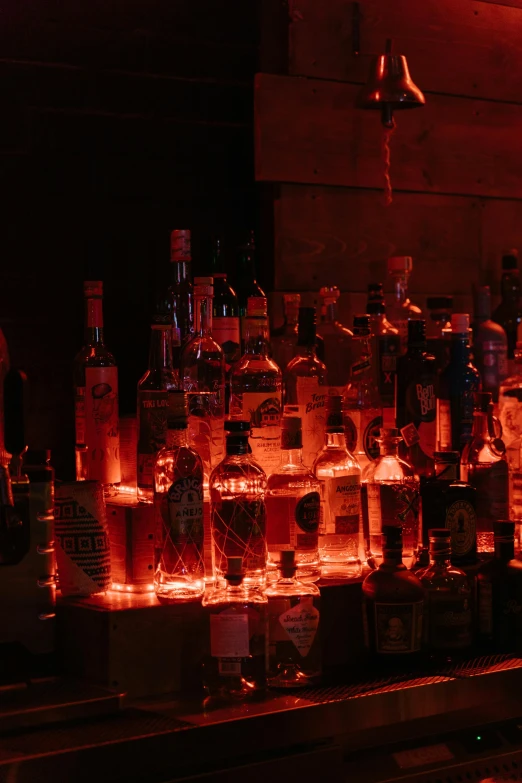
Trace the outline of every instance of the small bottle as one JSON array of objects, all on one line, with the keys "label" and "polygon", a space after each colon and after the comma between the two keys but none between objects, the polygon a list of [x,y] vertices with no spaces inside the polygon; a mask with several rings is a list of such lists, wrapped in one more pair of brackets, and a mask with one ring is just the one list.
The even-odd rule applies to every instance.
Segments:
[{"label": "small bottle", "polygon": [[213,277],[214,283],[212,337],[222,347],[225,357],[226,371],[229,372],[233,364],[239,360],[241,352],[240,341],[240,328],[238,303],[236,294],[229,284],[225,273],[215,273]]},{"label": "small bottle", "polygon": [[158,453],[154,469],[155,558],[154,589],[159,599],[169,602],[189,601],[200,598],[204,591],[205,581],[203,547],[204,536],[203,505],[204,472],[201,457],[189,446],[188,425],[188,404],[186,392],[172,391],[169,398],[167,444]]},{"label": "small bottle", "polygon": [[449,338],[451,331],[451,316],[453,308],[453,296],[435,296],[427,298],[426,302],[429,315],[426,328],[428,349],[429,353],[435,356],[437,370],[443,369],[449,361]]},{"label": "small bottle", "polygon": [[393,295],[387,311],[390,322],[398,329],[401,340],[401,353],[405,352],[407,348],[408,334],[408,322],[413,319],[422,318],[422,310],[416,305],[411,302],[408,296],[408,282],[413,266],[411,257],[405,256],[388,257],[387,268],[393,287]]},{"label": "small bottle", "polygon": [[280,578],[265,591],[268,601],[268,650],[267,681],[269,686],[276,688],[288,688],[305,687],[316,684],[321,679],[322,661],[320,631],[320,591],[315,585],[302,583],[296,575],[297,568],[294,550],[282,550],[280,554]]},{"label": "small bottle", "polygon": [[473,393],[481,390],[481,379],[478,371],[471,362],[469,338],[470,334],[468,314],[454,313],[451,317],[450,360],[439,376],[439,386],[437,404],[437,450],[442,451],[461,451],[471,438],[473,422]]},{"label": "small bottle", "polygon": [[368,575],[362,584],[363,602],[363,617],[366,647],[374,661],[384,666],[409,666],[420,662],[423,633],[424,590],[417,576],[406,568],[402,561],[402,537],[400,527],[392,525],[383,525],[382,546],[383,558],[379,568]]},{"label": "small bottle", "polygon": [[265,499],[267,480],[264,471],[249,452],[250,421],[244,420],[231,420],[225,422],[226,440],[226,456],[213,472],[210,479],[211,527],[213,546],[215,575],[218,582],[224,578],[229,557],[242,557],[245,583],[264,586],[266,579],[267,549],[266,538],[266,514]]},{"label": "small bottle", "polygon": [[167,415],[169,403],[169,393],[178,387],[179,380],[172,367],[171,334],[172,330],[169,324],[152,324],[148,369],[138,384],[137,403],[137,475],[138,501],[153,503],[154,485],[154,465],[157,453],[166,444],[167,424]]},{"label": "small bottle", "polygon": [[223,459],[223,435],[225,392],[225,363],[223,350],[212,337],[212,312],[213,278],[195,278],[194,292],[195,310],[195,334],[184,346],[181,355],[181,384],[188,395],[190,440],[202,458],[205,471],[205,483],[207,487],[211,470]]},{"label": "small bottle", "polygon": [[474,396],[475,409],[473,422],[472,439],[463,450],[461,458],[461,473],[463,480],[477,489],[477,552],[490,552],[494,551],[493,526],[495,520],[507,518],[508,509],[509,484],[508,467],[504,443],[501,439],[494,436],[492,417],[491,393],[477,392]]},{"label": "small bottle", "polygon": [[401,342],[398,329],[387,320],[386,313],[386,307],[382,283],[368,285],[368,291],[367,312],[370,317],[370,325],[372,340],[372,353],[375,358],[373,364],[376,375],[377,384],[383,407],[389,415],[386,421],[394,420],[396,361],[401,352]]},{"label": "small bottle", "polygon": [[371,461],[379,455],[379,449],[376,439],[382,426],[382,406],[375,378],[374,363],[371,350],[370,315],[355,315],[354,319],[352,345],[352,354],[355,362],[351,365],[350,381],[344,391],[343,402],[345,430],[348,450],[355,456],[362,470]]},{"label": "small bottle", "polygon": [[473,340],[473,353],[475,365],[480,374],[482,382],[482,391],[491,392],[494,403],[498,402],[499,388],[507,376],[507,339],[506,334],[502,327],[491,320],[491,303],[489,286],[479,286],[475,291],[474,319],[472,324]]},{"label": "small bottle", "polygon": [[408,567],[412,566],[416,559],[419,545],[420,529],[420,488],[419,479],[413,467],[398,457],[398,446],[401,440],[398,430],[394,428],[382,428],[378,440],[381,455],[375,460],[367,465],[362,475],[364,504],[367,510],[367,521],[364,525],[364,532],[366,556],[369,565],[374,568],[380,564],[383,556],[381,545],[384,526],[397,526],[402,532],[401,547],[404,546],[404,554]]},{"label": "small bottle", "polygon": [[319,542],[322,576],[334,578],[338,577],[353,578],[358,577],[362,573],[361,552],[361,469],[355,457],[347,449],[343,422],[342,399],[341,395],[329,395],[326,401],[326,421],[324,446],[314,463],[313,470],[316,477],[321,482],[321,518]]},{"label": "small bottle", "polygon": [[202,605],[208,609],[210,628],[210,655],[205,658],[203,669],[204,687],[209,701],[249,700],[262,694],[266,685],[266,643],[267,599],[261,590],[246,584],[241,557],[228,557],[224,574],[225,582],[204,595]]},{"label": "small bottle", "polygon": [[102,299],[103,295],[103,283],[99,281],[86,281],[84,285],[86,312],[85,344],[75,358],[74,367],[76,442],[76,480],[97,480],[103,485],[106,496],[115,495],[121,481],[118,400],[118,371],[114,357],[104,344]]},{"label": "small bottle", "polygon": [[230,411],[231,418],[250,419],[250,446],[253,458],[263,469],[267,475],[275,471],[280,463],[282,375],[281,371],[269,354],[267,307],[266,297],[253,297],[248,299],[248,309],[245,353],[233,369],[230,382],[231,386]]},{"label": "small bottle", "polygon": [[514,358],[514,352],[516,347],[518,327],[522,320],[521,297],[521,288],[518,264],[518,251],[514,249],[506,253],[502,257],[501,298],[501,302],[492,314],[492,320],[501,326],[505,331],[508,342],[508,375],[512,375],[513,369],[512,365]]},{"label": "small bottle", "polygon": [[300,300],[300,294],[289,293],[283,295],[284,309],[284,322],[282,326],[272,330],[271,335],[272,358],[279,367],[286,367],[296,354],[298,334],[298,316]]},{"label": "small bottle", "polygon": [[509,497],[510,519],[519,522],[522,518],[522,342],[518,342],[514,354],[513,374],[502,383],[499,395],[499,417],[502,428],[502,438],[505,444],[509,470]]},{"label": "small bottle", "polygon": [[322,339],[324,355],[320,357],[327,366],[327,381],[329,386],[337,388],[339,394],[349,381],[349,371],[351,359],[351,346],[352,332],[340,323],[337,316],[337,302],[340,296],[340,291],[337,286],[331,287],[322,287],[318,293],[322,300],[321,318],[317,326],[317,335]]},{"label": "small bottle", "polygon": [[267,523],[268,563],[273,572],[277,569],[282,551],[291,549],[294,553],[299,579],[315,580],[320,577],[318,538],[320,515],[320,483],[302,461],[302,430],[300,417],[296,416],[284,415],[282,419],[281,464],[268,478],[266,501]]},{"label": "small bottle", "polygon": [[194,307],[192,277],[192,271],[191,234],[190,230],[172,230],[171,235],[171,249],[170,253],[171,271],[171,283],[168,290],[168,306],[172,328],[172,339],[173,365],[175,369],[179,370],[181,358],[181,350],[184,345],[192,336],[194,329]]},{"label": "small bottle", "polygon": [[247,305],[249,297],[265,297],[266,295],[257,282],[256,277],[257,256],[255,234],[251,229],[244,244],[238,247],[237,251],[236,266],[236,275],[234,289],[237,293],[241,326],[241,337],[243,347],[247,338],[246,332],[247,324],[245,320],[247,313]]},{"label": "small bottle", "polygon": [[467,575],[451,564],[451,532],[445,528],[435,528],[429,530],[429,549],[430,563],[427,568],[416,573],[425,591],[424,639],[427,651],[433,656],[449,660],[456,654],[469,650],[472,642],[472,629],[471,590]]},{"label": "small bottle", "polygon": [[310,469],[322,447],[324,438],[324,421],[325,401],[328,394],[326,366],[317,358],[315,345],[316,331],[316,309],[300,307],[299,312],[297,354],[284,371],[283,378],[284,400],[285,404],[297,405],[302,422],[303,436],[303,462]]},{"label": "small bottle", "polygon": [[479,641],[483,647],[496,652],[511,652],[520,653],[522,649],[522,561],[515,559],[515,522],[500,520],[494,522],[494,557],[482,564],[477,575],[478,617],[478,625]]},{"label": "small bottle", "polygon": [[406,354],[400,357],[397,362],[396,389],[396,423],[404,441],[399,448],[400,456],[411,464],[420,476],[431,476],[434,471],[433,457],[436,446],[436,399],[435,390],[437,379],[434,357],[427,353],[425,320],[408,320],[408,344]]}]

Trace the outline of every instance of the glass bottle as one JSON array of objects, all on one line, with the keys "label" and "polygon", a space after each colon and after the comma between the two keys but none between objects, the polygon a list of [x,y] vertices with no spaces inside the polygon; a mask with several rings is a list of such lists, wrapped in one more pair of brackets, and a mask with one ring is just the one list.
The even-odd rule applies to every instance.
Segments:
[{"label": "glass bottle", "polygon": [[300,299],[300,294],[289,293],[283,295],[284,307],[284,322],[282,326],[272,330],[271,336],[272,356],[273,359],[279,367],[286,367],[295,356],[297,347],[298,315]]},{"label": "glass bottle", "polygon": [[420,476],[431,476],[434,471],[433,457],[436,446],[436,398],[435,391],[437,379],[434,357],[427,353],[425,323],[423,319],[408,321],[408,342],[407,353],[397,359],[396,390],[396,424],[403,438],[403,442],[398,449],[401,457],[411,464]]},{"label": "glass bottle", "polygon": [[317,326],[317,335],[322,339],[324,354],[321,358],[327,366],[327,383],[332,387],[336,387],[337,393],[341,393],[349,380],[349,371],[351,360],[351,350],[352,332],[340,323],[337,316],[337,302],[340,296],[340,290],[337,286],[320,288],[319,295],[322,299],[321,318]]},{"label": "glass bottle", "polygon": [[170,311],[172,327],[172,343],[173,365],[176,370],[180,368],[181,351],[187,340],[192,337],[194,329],[194,302],[193,298],[192,273],[191,234],[190,230],[172,230],[171,235],[171,251],[170,255],[171,267],[171,282],[168,292],[168,306]]},{"label": "glass bottle", "polygon": [[251,424],[250,445],[253,457],[268,475],[278,467],[280,461],[282,372],[269,355],[267,308],[267,300],[263,297],[253,297],[248,300],[247,337],[245,352],[239,362],[234,366],[231,376],[230,418],[249,419]]},{"label": "glass bottle", "polygon": [[518,250],[512,250],[502,256],[501,301],[492,314],[492,320],[501,326],[506,333],[508,344],[508,375],[512,375],[513,367],[514,353],[517,341],[517,335],[518,327],[522,320],[521,297],[521,289],[518,265]]},{"label": "glass bottle", "polygon": [[367,312],[370,317],[372,355],[375,357],[373,365],[375,371],[377,384],[383,407],[388,415],[386,418],[386,422],[394,423],[396,361],[401,352],[401,343],[398,329],[389,322],[386,317],[386,307],[382,283],[368,285],[368,291]]},{"label": "glass bottle", "polygon": [[451,564],[451,532],[445,528],[435,528],[429,530],[429,548],[430,564],[425,570],[415,572],[425,592],[424,639],[427,651],[433,656],[449,660],[456,654],[469,650],[472,642],[472,603],[471,588],[466,574]]},{"label": "glass bottle", "polygon": [[166,444],[167,424],[167,416],[169,401],[169,392],[178,388],[178,379],[172,367],[171,338],[171,328],[169,324],[152,324],[148,369],[138,384],[137,401],[137,473],[138,501],[153,503],[154,485],[154,465],[157,453]]},{"label": "glass bottle", "polygon": [[212,312],[213,278],[195,278],[194,292],[195,310],[195,335],[184,345],[181,356],[181,382],[188,395],[190,442],[201,456],[204,466],[206,487],[211,470],[223,459],[224,436],[225,364],[223,350],[212,337]]},{"label": "glass bottle", "polygon": [[300,581],[296,574],[298,570],[294,550],[282,550],[280,554],[279,570],[280,578],[265,591],[268,601],[268,648],[267,681],[269,686],[276,688],[288,688],[305,687],[316,684],[321,679],[322,659],[320,633],[320,592],[317,586]]},{"label": "glass bottle", "polygon": [[121,481],[118,400],[118,371],[114,357],[104,344],[102,303],[103,291],[103,281],[86,281],[84,285],[86,310],[85,329],[85,344],[75,358],[74,366],[76,444],[76,480],[97,480],[102,484],[106,495],[115,494]]},{"label": "glass bottle", "polygon": [[351,367],[350,381],[344,391],[343,402],[345,430],[348,450],[355,456],[362,470],[371,461],[379,455],[379,449],[376,439],[382,426],[382,406],[375,378],[374,363],[371,348],[370,317],[366,315],[355,315],[354,319],[352,345],[352,354],[354,361]]},{"label": "glass bottle", "polygon": [[473,351],[474,363],[481,376],[483,391],[492,393],[492,398],[494,403],[498,402],[499,388],[507,376],[507,339],[506,334],[502,327],[491,320],[491,303],[489,286],[479,286],[474,293],[474,319],[472,324],[473,340]]},{"label": "glass bottle", "polygon": [[413,265],[411,257],[405,256],[388,257],[387,265],[388,271],[393,287],[393,292],[391,303],[387,309],[389,320],[398,329],[401,340],[401,354],[407,350],[408,331],[408,320],[422,318],[422,310],[416,305],[411,302],[408,296],[408,284]]},{"label": "glass bottle", "polygon": [[347,449],[343,422],[342,399],[341,395],[329,395],[326,400],[326,423],[323,449],[317,457],[313,466],[313,471],[321,486],[321,517],[319,541],[322,577],[359,577],[362,571],[361,556],[361,493],[360,489],[361,469],[355,457]]},{"label": "glass bottle", "polygon": [[477,489],[477,552],[490,552],[494,551],[493,524],[495,520],[507,518],[508,509],[509,479],[504,442],[499,438],[494,437],[492,417],[493,406],[490,393],[478,392],[474,394],[475,407],[473,417],[472,439],[464,448],[461,458],[461,473],[463,480]]},{"label": "glass bottle", "polygon": [[265,498],[267,483],[266,475],[249,450],[250,421],[244,420],[231,420],[225,422],[226,440],[226,456],[213,472],[210,480],[211,530],[213,545],[215,576],[218,582],[224,578],[228,557],[242,557],[246,583],[264,586],[266,579],[267,549],[266,540],[266,515]]},{"label": "glass bottle", "polygon": [[402,561],[402,541],[401,528],[394,525],[384,525],[380,548],[383,554],[382,561],[378,569],[367,576],[362,584],[363,604],[363,618],[366,647],[374,662],[378,662],[379,666],[412,665],[420,662],[423,633],[424,590],[417,576],[406,568]]},{"label": "glass bottle", "polygon": [[284,415],[282,419],[281,464],[268,478],[266,501],[267,524],[268,565],[274,573],[279,564],[281,551],[290,550],[294,552],[299,579],[315,580],[320,577],[318,538],[320,515],[320,483],[302,461],[302,436],[301,419],[297,416]]},{"label": "glass bottle", "polygon": [[520,653],[522,649],[522,561],[515,559],[515,522],[500,520],[494,522],[494,557],[482,564],[477,575],[478,615],[478,630],[480,643],[491,651],[506,653],[511,652]]},{"label": "glass bottle", "polygon": [[284,400],[285,404],[297,405],[302,422],[303,436],[303,462],[310,469],[323,445],[324,435],[324,420],[325,400],[329,391],[327,385],[327,370],[324,364],[317,358],[315,345],[316,327],[316,309],[300,307],[299,312],[297,354],[285,369],[283,376]]},{"label": "glass bottle", "polygon": [[203,666],[203,678],[205,691],[209,702],[252,700],[262,694],[266,685],[266,644],[267,600],[262,591],[246,583],[241,557],[228,557],[223,578],[226,581],[205,594],[202,602],[208,613],[210,629],[210,655],[206,656]]},{"label": "glass bottle", "polygon": [[439,375],[439,385],[437,403],[437,447],[439,451],[461,451],[471,438],[473,422],[473,394],[481,390],[481,380],[479,372],[470,361],[469,328],[469,314],[454,313],[451,318],[451,333],[449,362]]},{"label": "glass bottle", "polygon": [[428,297],[426,301],[429,316],[427,320],[427,339],[428,351],[435,356],[437,370],[443,369],[449,361],[449,337],[451,330],[451,316],[453,308],[453,296],[435,296],[433,297]]},{"label": "glass bottle", "polygon": [[154,568],[154,590],[159,599],[168,602],[188,601],[202,597],[205,583],[203,542],[204,538],[203,505],[204,473],[202,461],[197,452],[189,446],[188,423],[188,403],[186,392],[178,390],[170,392],[169,399],[167,441],[166,446],[159,451],[154,468],[154,509],[155,521]]},{"label": "glass bottle", "polygon": [[404,557],[409,568],[414,564],[418,551],[420,532],[420,483],[413,467],[398,456],[398,445],[402,439],[396,428],[382,428],[378,440],[381,455],[365,467],[362,477],[368,521],[364,531],[366,556],[369,565],[374,568],[380,564],[383,556],[381,546],[384,527],[397,526],[402,534],[401,544],[404,548]]},{"label": "glass bottle", "polygon": [[213,266],[217,271],[213,272],[214,288],[212,334],[215,341],[222,347],[225,356],[226,370],[228,374],[231,367],[241,357],[240,323],[238,298],[235,292],[227,280],[227,274],[222,271],[221,250],[221,243],[219,239],[215,239],[213,245]]},{"label": "glass bottle", "polygon": [[257,255],[255,233],[251,230],[245,243],[238,248],[236,263],[236,276],[234,288],[237,294],[238,299],[239,313],[241,321],[241,334],[242,344],[244,345],[246,341],[246,329],[247,325],[244,320],[247,315],[247,305],[249,297],[265,297],[266,295],[257,282],[256,277]]},{"label": "glass bottle", "polygon": [[510,518],[518,522],[522,519],[522,377],[522,342],[518,342],[514,353],[513,374],[502,383],[499,395],[499,417],[502,428],[502,438],[505,444],[509,470],[509,498]]}]

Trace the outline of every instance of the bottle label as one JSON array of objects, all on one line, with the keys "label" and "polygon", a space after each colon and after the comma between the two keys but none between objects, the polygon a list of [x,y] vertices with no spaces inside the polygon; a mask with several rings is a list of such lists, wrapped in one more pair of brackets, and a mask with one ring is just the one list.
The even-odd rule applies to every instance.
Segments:
[{"label": "bottle label", "polygon": [[308,468],[312,467],[324,444],[325,412],[325,405],[329,387],[319,386],[319,379],[315,377],[307,378],[297,377],[297,401],[302,422],[303,442],[303,462]]},{"label": "bottle label", "polygon": [[297,605],[284,611],[279,617],[279,622],[288,637],[292,642],[303,659],[307,656],[312,646],[316,636],[319,625],[320,614],[317,608],[313,604],[313,598],[308,596],[303,596]]},{"label": "bottle label", "polygon": [[88,479],[97,480],[104,484],[116,484],[121,481],[118,403],[118,369],[114,367],[86,367],[85,372],[86,379],[85,394],[85,440],[88,450]]},{"label": "bottle label", "polygon": [[267,494],[266,499],[267,518],[269,522],[267,526],[267,541],[269,549],[278,550],[289,546],[300,551],[308,551],[316,549],[318,544],[318,532],[320,517],[320,497],[318,492],[311,492],[301,497],[274,494],[274,495]]},{"label": "bottle label", "polygon": [[376,636],[376,653],[381,654],[404,654],[417,652],[421,649],[423,610],[423,602],[399,604],[375,602],[374,607],[374,616]]},{"label": "bottle label", "polygon": [[357,362],[351,365],[351,376],[355,376],[360,375],[366,371],[371,368],[371,356],[364,356]]},{"label": "bottle label", "polygon": [[451,414],[451,405],[450,400],[438,399],[437,402],[437,439],[439,451],[448,451],[452,449],[452,437]]},{"label": "bottle label", "polygon": [[490,636],[493,632],[493,592],[491,582],[483,579],[478,579],[478,612],[479,630],[480,634]]},{"label": "bottle label", "polygon": [[334,478],[325,478],[326,526],[325,532],[328,536],[332,534],[341,535],[358,536],[360,527],[361,513],[360,480],[359,475],[347,475]]},{"label": "bottle label", "polygon": [[166,444],[168,399],[168,393],[165,389],[160,391],[138,391],[138,447],[137,482],[139,488],[153,488],[153,473],[156,454]]},{"label": "bottle label", "polygon": [[469,501],[463,500],[459,500],[452,503],[446,510],[445,527],[451,531],[451,548],[452,556],[459,557],[463,557],[469,554],[475,548],[476,534],[476,516],[475,509]]},{"label": "bottle label", "polygon": [[502,435],[502,439],[507,447],[514,441],[522,436],[522,403],[515,397],[505,395],[501,394],[499,400],[499,417],[503,430]]},{"label": "bottle label", "polygon": [[[210,615],[211,657],[222,658],[245,658],[249,656],[249,619],[247,613],[241,614],[226,609],[218,614]],[[230,671],[226,666],[222,674],[237,673],[236,669]]]},{"label": "bottle label", "polygon": [[498,389],[499,384],[507,377],[507,346],[503,342],[493,341],[486,341],[481,344],[482,372],[482,380],[485,388],[489,388]]},{"label": "bottle label", "polygon": [[86,441],[86,429],[85,406],[85,387],[76,387],[75,392],[75,421],[76,443],[78,445],[84,445]]},{"label": "bottle label", "polygon": [[239,353],[240,343],[240,330],[239,317],[233,316],[218,317],[214,316],[212,324],[212,334],[213,338],[223,349],[226,356],[231,356]]},{"label": "bottle label", "polygon": [[281,459],[281,428],[280,424],[281,412],[281,392],[275,391],[265,392],[245,392],[242,396],[242,415],[246,418],[250,418],[251,426],[251,434],[249,440],[253,458],[264,470],[267,475],[273,473],[279,466]]},{"label": "bottle label", "polygon": [[204,531],[203,516],[203,487],[200,479],[195,477],[186,477],[173,482],[167,493],[170,525],[170,535],[173,542],[177,544],[192,544],[201,552],[203,548]]},{"label": "bottle label", "polygon": [[219,388],[215,391],[201,393],[188,391],[188,410],[189,414],[188,425],[190,443],[202,459],[206,476],[209,476],[212,469],[221,462],[224,456],[224,387]]},{"label": "bottle label", "polygon": [[393,405],[394,399],[396,365],[397,357],[401,352],[401,340],[400,335],[391,334],[389,335],[381,335],[378,339],[378,386],[382,401],[386,404]]},{"label": "bottle label", "polygon": [[344,412],[343,419],[347,449],[356,455],[364,454],[371,462],[379,456],[379,445],[376,440],[379,436],[379,431],[382,426],[382,418],[375,409],[363,409],[361,410],[348,410]]},{"label": "bottle label", "polygon": [[415,424],[419,438],[418,443],[422,451],[427,457],[432,458],[436,447],[436,401],[434,384],[432,379],[426,380],[421,379],[409,385],[406,392],[406,415],[411,423]]},{"label": "bottle label", "polygon": [[427,642],[431,648],[443,650],[464,648],[469,646],[472,640],[471,631],[472,618],[469,597],[465,596],[450,596],[443,591],[428,591],[426,634]]}]

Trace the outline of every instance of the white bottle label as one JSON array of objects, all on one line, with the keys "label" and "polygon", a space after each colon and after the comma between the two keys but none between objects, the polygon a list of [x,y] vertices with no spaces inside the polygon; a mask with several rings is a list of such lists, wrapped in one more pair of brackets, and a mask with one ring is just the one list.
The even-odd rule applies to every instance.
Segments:
[{"label": "white bottle label", "polygon": [[367,490],[368,520],[369,531],[371,535],[380,535],[382,531],[382,520],[380,484],[374,483],[367,483]]},{"label": "white bottle label", "polygon": [[325,409],[326,398],[329,392],[329,387],[321,387],[317,377],[305,378],[297,377],[297,400],[302,421],[303,455],[303,463],[311,469],[316,458],[324,446]]},{"label": "white bottle label", "polygon": [[325,535],[341,535],[358,536],[361,522],[361,508],[360,477],[356,475],[347,475],[325,479],[326,523]]},{"label": "white bottle label", "polygon": [[88,479],[97,480],[104,484],[116,484],[121,481],[118,403],[118,372],[116,367],[87,367],[85,373],[86,378],[85,397],[85,438],[88,451]]},{"label": "white bottle label", "polygon": [[283,612],[279,617],[279,622],[288,637],[292,642],[302,657],[307,656],[314,642],[319,624],[320,612],[313,606],[313,600],[310,596],[305,596],[300,599],[299,604]]},{"label": "white bottle label", "polygon": [[219,658],[235,658],[248,657],[249,653],[249,639],[248,614],[243,614],[231,613],[227,609],[222,612],[210,617],[211,651],[211,656]]},{"label": "white bottle label", "polygon": [[281,391],[274,392],[247,392],[242,395],[242,415],[251,420],[251,434],[249,440],[253,458],[264,470],[267,475],[273,473],[279,465],[281,460]]}]

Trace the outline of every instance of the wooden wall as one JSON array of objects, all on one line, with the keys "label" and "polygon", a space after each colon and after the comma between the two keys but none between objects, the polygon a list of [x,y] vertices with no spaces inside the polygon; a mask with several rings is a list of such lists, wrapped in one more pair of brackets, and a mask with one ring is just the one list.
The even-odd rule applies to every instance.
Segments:
[{"label": "wooden wall", "polygon": [[[276,290],[317,291],[320,285],[337,283],[346,292],[364,292],[368,282],[385,278],[385,259],[394,253],[414,256],[412,289],[420,295],[450,292],[467,296],[473,282],[489,283],[497,295],[501,251],[522,244],[522,1],[506,0],[501,4],[469,0],[359,0],[360,54],[354,54],[353,18],[355,4],[346,0],[291,0],[286,9],[276,2],[284,34],[275,37],[285,50],[274,56],[274,43],[265,38],[265,72],[257,74],[255,89],[255,148],[257,181],[272,183]],[[393,201],[389,207],[383,204],[382,128],[378,113],[355,109],[356,94],[367,78],[371,54],[383,53],[387,37],[392,37],[394,52],[406,54],[413,79],[426,95],[425,108],[395,113],[397,125],[391,141]]]}]

